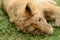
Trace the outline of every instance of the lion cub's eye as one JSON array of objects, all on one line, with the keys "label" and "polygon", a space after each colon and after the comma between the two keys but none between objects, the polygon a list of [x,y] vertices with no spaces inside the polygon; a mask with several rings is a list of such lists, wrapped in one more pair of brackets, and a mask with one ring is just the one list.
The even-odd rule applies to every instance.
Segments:
[{"label": "lion cub's eye", "polygon": [[41,20],[41,18],[39,18],[39,23]]}]

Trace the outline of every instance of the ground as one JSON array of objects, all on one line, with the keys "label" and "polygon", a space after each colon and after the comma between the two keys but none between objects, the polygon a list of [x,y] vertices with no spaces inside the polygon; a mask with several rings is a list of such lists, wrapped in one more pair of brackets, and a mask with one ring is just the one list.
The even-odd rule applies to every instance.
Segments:
[{"label": "ground", "polygon": [[[25,34],[21,32],[18,32],[16,29],[14,24],[9,22],[9,18],[8,18],[7,14],[5,14],[2,10],[0,6],[0,40],[60,40],[60,28],[54,27],[54,32],[51,36],[47,35],[43,36],[40,35],[36,36],[38,35],[33,36],[30,34]],[[56,1],[58,4],[59,5],[60,4],[60,0],[56,0]]]}]

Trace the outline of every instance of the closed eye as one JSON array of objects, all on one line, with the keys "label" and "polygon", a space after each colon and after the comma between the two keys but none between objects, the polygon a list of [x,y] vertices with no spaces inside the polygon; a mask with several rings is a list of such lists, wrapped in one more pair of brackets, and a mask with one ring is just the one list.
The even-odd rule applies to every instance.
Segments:
[{"label": "closed eye", "polygon": [[41,20],[41,18],[39,18],[39,23]]}]

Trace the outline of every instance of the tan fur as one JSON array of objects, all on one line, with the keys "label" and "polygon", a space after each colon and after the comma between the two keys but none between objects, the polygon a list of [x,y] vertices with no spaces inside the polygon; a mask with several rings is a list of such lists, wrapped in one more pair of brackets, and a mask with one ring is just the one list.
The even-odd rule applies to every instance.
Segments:
[{"label": "tan fur", "polygon": [[2,0],[0,0],[0,9],[2,6]]},{"label": "tan fur", "polygon": [[50,3],[41,3],[39,6],[41,11],[44,13],[44,18],[45,16],[46,20],[55,20],[55,24],[54,22],[55,25],[53,25],[59,27],[60,25],[60,7]]},{"label": "tan fur", "polygon": [[[13,22],[14,24],[16,24],[16,27],[18,30],[22,30],[23,32],[35,33],[36,32],[36,33],[39,32],[40,33],[52,34],[53,31],[53,29],[51,25],[47,23],[47,20],[48,18],[47,19],[45,17],[44,11],[47,11],[48,13],[47,14],[48,14],[48,16],[50,16],[49,19],[51,19],[51,18],[50,18],[52,15],[51,16],[49,15],[49,11],[54,12],[52,14],[55,15],[55,13],[59,13],[59,11],[57,11],[58,9],[55,2],[53,0],[2,0],[2,3],[3,3],[3,8],[6,11],[10,19],[10,22]],[[56,18],[56,23],[58,18]],[[52,19],[54,18],[55,19],[53,16]],[[58,22],[57,24],[59,24]],[[38,31],[36,32],[36,31]]]}]

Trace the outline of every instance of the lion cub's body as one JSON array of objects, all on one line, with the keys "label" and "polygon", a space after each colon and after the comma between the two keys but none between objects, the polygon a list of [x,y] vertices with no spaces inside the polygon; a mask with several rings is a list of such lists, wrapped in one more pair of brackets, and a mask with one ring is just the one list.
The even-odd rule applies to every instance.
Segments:
[{"label": "lion cub's body", "polygon": [[[16,24],[16,27],[18,30],[22,30],[23,32],[36,33],[39,32],[39,33],[42,32],[43,33],[51,34],[53,32],[53,29],[51,25],[47,23],[47,19],[45,17],[46,15],[44,14],[44,11],[47,11],[48,13],[47,14],[48,14],[48,16],[51,16],[49,15],[49,11],[51,11],[51,12],[55,12],[56,9],[57,9],[55,4],[57,4],[53,0],[2,0],[2,3],[3,3],[3,8],[5,10],[5,12],[7,12],[8,15],[10,19],[10,22],[12,22]],[[51,18],[48,18],[51,19]],[[52,6],[53,6],[53,7]],[[56,9],[55,8],[56,8]],[[51,10],[52,10],[52,11]]]}]

